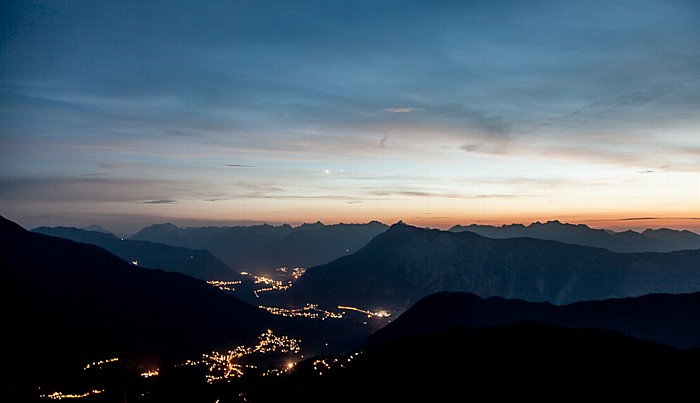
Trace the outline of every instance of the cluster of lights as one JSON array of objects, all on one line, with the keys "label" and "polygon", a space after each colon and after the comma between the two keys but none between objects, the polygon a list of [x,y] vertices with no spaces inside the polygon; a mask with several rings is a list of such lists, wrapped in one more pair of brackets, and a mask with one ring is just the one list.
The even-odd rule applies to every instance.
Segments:
[{"label": "cluster of lights", "polygon": [[230,381],[231,379],[243,376],[243,365],[233,362],[234,358],[231,354],[223,354],[216,352],[203,355],[203,363],[207,365],[209,373],[206,376],[207,382],[211,384],[212,383],[223,380]]},{"label": "cluster of lights", "polygon": [[55,400],[72,399],[86,398],[92,395],[96,395],[104,392],[104,390],[94,390],[81,394],[65,394],[61,392],[55,392],[51,394],[45,395],[47,394],[40,395],[40,398],[47,399]]},{"label": "cluster of lights", "polygon": [[[175,366],[205,366],[208,372],[206,376],[207,382],[211,384],[221,380],[229,382],[233,379],[241,377],[247,369],[258,369],[256,365],[243,362],[253,359],[252,355],[263,355],[271,353],[292,354],[299,354],[301,350],[299,340],[283,335],[279,336],[269,329],[259,336],[257,344],[250,346],[238,346],[224,353],[214,352],[207,354],[203,354],[201,360],[187,360]],[[56,391],[50,394],[41,394],[39,398],[56,400],[84,398],[105,392],[102,390],[92,390],[92,391],[80,394],[70,394]],[[291,361],[286,361],[283,368],[277,368],[269,369],[262,373],[262,376],[281,375],[293,369],[296,363]],[[119,358],[111,358],[90,363],[85,366],[84,370],[101,367],[106,364],[116,362]],[[140,376],[146,379],[159,376],[159,369],[153,369],[140,373]],[[316,305],[308,305],[307,309],[317,309]]]},{"label": "cluster of lights", "polygon": [[272,376],[279,376],[288,372],[292,370],[296,365],[296,363],[292,362],[288,362],[283,369],[275,368],[269,369],[263,372],[262,375],[263,377]]},{"label": "cluster of lights", "polygon": [[319,376],[323,376],[324,371],[328,372],[334,369],[339,368],[344,369],[346,364],[351,362],[361,354],[361,352],[357,352],[350,355],[344,359],[336,358],[331,360],[329,359],[318,359],[313,362],[313,370],[316,371]]},{"label": "cluster of lights", "polygon": [[300,351],[299,341],[287,336],[277,336],[269,329],[258,337],[258,343],[254,346],[239,346],[225,353],[213,352],[209,354],[204,354],[199,364],[206,365],[208,372],[206,378],[208,383],[225,380],[226,381],[243,376],[245,369],[258,368],[254,365],[244,364],[240,362],[245,357],[254,354],[266,354],[274,352],[293,354],[298,354]]},{"label": "cluster of lights", "polygon": [[354,307],[346,306],[338,306],[338,309],[343,310],[349,310],[359,312],[363,314],[367,315],[368,318],[376,317],[377,318],[386,318],[391,316],[391,313],[383,310],[376,312],[374,312]]},{"label": "cluster of lights", "polygon": [[211,281],[207,281],[207,283],[218,288],[223,291],[235,291],[235,289],[233,285],[241,284],[241,281],[227,281],[213,280],[209,280]]},{"label": "cluster of lights", "polygon": [[263,276],[254,276],[255,280],[255,284],[262,284],[276,286],[281,286],[283,282],[279,280],[275,280],[271,278]]},{"label": "cluster of lights", "polygon": [[298,354],[300,350],[299,340],[291,338],[287,336],[275,336],[272,330],[268,329],[265,333],[261,334],[258,339],[259,340],[258,344],[254,347],[253,351],[259,353],[264,353],[277,352]]},{"label": "cluster of lights", "polygon": [[305,268],[294,268],[292,272],[292,276],[294,280],[296,280],[300,278],[305,274],[306,270]]},{"label": "cluster of lights", "polygon": [[[298,267],[297,268],[293,268],[291,271],[291,276],[293,280],[297,280],[298,279],[304,275],[307,269]],[[289,274],[289,269],[286,267],[281,267],[277,269],[276,270],[276,271],[284,274]]]},{"label": "cluster of lights", "polygon": [[157,369],[153,369],[155,370],[151,370],[141,373],[141,377],[146,378],[155,377],[159,375],[159,370]]},{"label": "cluster of lights", "polygon": [[106,364],[115,362],[119,360],[118,358],[112,358],[110,359],[109,359],[93,362],[86,365],[83,369],[83,370],[87,370],[94,367],[100,367]]},{"label": "cluster of lights", "polygon": [[286,290],[290,288],[292,284],[291,280],[285,283],[283,281],[271,279],[271,278],[263,276],[255,276],[255,284],[263,284],[271,286],[257,290],[253,292],[258,299],[259,297],[258,293],[271,291],[276,290]]},{"label": "cluster of lights", "polygon": [[199,361],[194,361],[189,359],[184,362],[180,364],[176,364],[175,367],[190,366],[196,366],[201,364],[201,362]]},{"label": "cluster of lights", "polygon": [[337,319],[343,318],[343,313],[337,313],[324,310],[319,308],[317,304],[308,304],[302,308],[290,309],[273,307],[259,306],[260,309],[264,309],[273,314],[288,317],[301,317],[324,320],[328,318]]}]

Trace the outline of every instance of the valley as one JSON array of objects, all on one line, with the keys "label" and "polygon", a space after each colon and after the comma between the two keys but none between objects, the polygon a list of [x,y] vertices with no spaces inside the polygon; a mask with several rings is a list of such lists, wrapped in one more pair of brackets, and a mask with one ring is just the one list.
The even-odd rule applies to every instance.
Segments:
[{"label": "valley", "polygon": [[[488,344],[522,331],[546,337],[563,332],[585,344],[590,337],[585,329],[603,329],[594,343],[632,345],[641,340],[667,346],[653,354],[660,360],[694,360],[700,347],[700,320],[698,316],[697,251],[625,254],[544,240],[528,239],[490,239],[471,233],[446,232],[395,224],[350,255],[341,255],[325,265],[309,267],[286,266],[237,273],[223,265],[223,279],[197,273],[212,272],[204,266],[183,267],[197,278],[145,267],[143,257],[170,246],[147,242],[128,252],[118,249],[126,241],[106,243],[81,230],[43,228],[29,233],[5,219],[3,223],[3,265],[9,293],[22,307],[9,317],[21,333],[10,342],[21,347],[8,362],[17,380],[8,393],[35,401],[74,399],[110,402],[120,396],[135,402],[165,401],[183,392],[192,401],[274,401],[286,395],[300,397],[295,385],[312,385],[303,395],[314,401],[321,391],[347,382],[362,383],[374,379],[386,385],[433,371],[448,365],[440,356],[427,359],[421,347],[404,345],[460,328],[465,340],[496,332],[485,340]],[[33,365],[45,355],[28,336],[37,330],[56,336],[42,348],[55,349],[49,365],[37,372]],[[401,373],[405,357],[414,357],[413,372],[399,377],[361,376],[357,371],[367,365]],[[533,274],[514,273],[504,289],[497,284],[509,270],[537,269]],[[374,361],[398,346],[404,352],[379,366]],[[471,350],[475,346],[458,342],[441,354]],[[607,270],[592,289],[582,284]],[[108,251],[111,247],[138,256],[126,254],[121,259]],[[30,313],[43,320],[29,324],[22,319]],[[80,242],[46,235],[57,231]],[[34,247],[52,254],[30,254]],[[541,345],[544,356],[556,353]],[[184,268],[175,260],[171,260],[179,272]],[[684,278],[681,288],[673,279]],[[634,288],[624,284],[634,278]]]}]

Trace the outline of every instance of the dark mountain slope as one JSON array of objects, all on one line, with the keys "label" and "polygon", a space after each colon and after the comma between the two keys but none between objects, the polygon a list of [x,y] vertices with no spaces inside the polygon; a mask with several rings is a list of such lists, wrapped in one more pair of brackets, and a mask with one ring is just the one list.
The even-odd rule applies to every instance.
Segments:
[{"label": "dark mountain slope", "polygon": [[185,274],[192,277],[205,280],[222,280],[231,281],[242,280],[242,276],[229,268],[220,260],[205,250],[197,250],[144,241],[123,240],[110,234],[67,227],[40,227],[31,231],[37,233],[69,239],[78,242],[93,244],[101,247],[129,262],[137,261],[140,266]]},{"label": "dark mountain slope", "polygon": [[454,226],[449,231],[456,232],[469,231],[490,238],[499,239],[525,237],[556,241],[585,246],[605,248],[615,252],[631,253],[636,252],[667,252],[692,249],[700,249],[700,235],[687,231],[677,231],[668,229],[652,230],[647,230],[642,233],[632,231],[616,232],[599,229],[594,229],[582,224],[565,224],[558,221],[551,221],[546,223],[537,222],[527,226],[520,224],[506,225],[498,227],[485,225]]},{"label": "dark mountain slope", "polygon": [[578,301],[642,295],[652,293],[684,293],[700,291],[700,250],[665,253],[620,254],[606,250],[528,238],[490,239],[468,232],[457,233],[423,229],[397,224],[371,241],[366,247],[355,253],[325,265],[310,268],[302,278],[283,296],[298,304],[312,302],[327,306],[350,305],[372,310],[387,309],[402,311],[425,296],[441,291],[467,291],[484,297],[497,296],[563,304]]},{"label": "dark mountain slope", "polygon": [[356,251],[367,244],[373,237],[385,231],[387,226],[376,221],[366,224],[348,224],[326,225],[319,223],[302,225],[298,227],[261,225],[242,227],[220,227],[180,228],[171,224],[156,225],[144,228],[131,239],[150,241],[185,247],[206,249],[224,261],[228,266],[237,271],[272,274],[277,267],[308,267],[328,262]]},{"label": "dark mountain slope", "polygon": [[654,294],[640,297],[599,301],[581,302],[562,306],[496,297],[485,299],[472,294],[459,292],[442,292],[424,298],[389,324],[372,335],[367,344],[373,345],[415,334],[425,334],[460,326],[480,327],[502,325],[524,321],[534,321],[545,322],[573,328],[601,328],[618,331],[634,337],[655,341],[679,348],[691,348],[700,347],[700,293],[671,295],[667,294]]},{"label": "dark mountain slope", "polygon": [[454,328],[440,332],[405,338],[366,349],[356,356],[307,361],[298,365],[289,376],[251,385],[243,392],[247,401],[255,403],[286,400],[311,402],[332,401],[353,401],[374,402],[397,401],[468,401],[474,396],[496,400],[535,399],[541,401],[560,401],[562,397],[574,394],[580,399],[622,401],[644,397],[663,400],[682,400],[686,393],[695,393],[696,376],[686,366],[694,366],[699,355],[694,351],[680,351],[651,342],[642,341],[614,332],[596,329],[574,330],[541,323],[523,322],[511,325],[476,329],[464,327]]},{"label": "dark mountain slope", "polygon": [[95,246],[29,232],[0,216],[0,243],[1,291],[6,302],[3,311],[7,338],[5,342],[6,354],[3,363],[17,376],[27,376],[26,370],[33,374],[58,368],[69,363],[85,363],[89,360],[113,357],[143,359],[163,359],[186,356],[220,346],[230,346],[253,338],[278,322],[275,317],[223,293],[201,281],[183,275],[136,267]]}]

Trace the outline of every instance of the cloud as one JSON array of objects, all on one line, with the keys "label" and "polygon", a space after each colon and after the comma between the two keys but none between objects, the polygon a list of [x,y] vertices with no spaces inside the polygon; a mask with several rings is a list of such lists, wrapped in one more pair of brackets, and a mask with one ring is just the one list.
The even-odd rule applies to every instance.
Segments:
[{"label": "cloud", "polygon": [[385,134],[381,139],[380,142],[380,147],[386,149],[388,145],[388,135]]},{"label": "cloud", "polygon": [[0,186],[3,200],[19,202],[82,203],[93,203],[97,206],[101,203],[133,203],[162,204],[174,202],[177,197],[184,196],[192,196],[195,187],[193,182],[186,180],[145,179],[127,179],[96,177],[92,176],[70,177],[45,177],[6,177],[0,178]]},{"label": "cloud", "polygon": [[507,147],[505,143],[487,143],[483,144],[464,144],[458,148],[469,153],[489,154],[496,155],[502,155],[507,153]]},{"label": "cloud", "polygon": [[255,167],[251,165],[235,164],[228,164],[225,166],[229,167],[244,168],[253,168]]},{"label": "cloud", "polygon": [[171,204],[176,203],[176,201],[171,199],[160,199],[162,200],[144,201],[141,203],[148,204]]},{"label": "cloud", "polygon": [[424,109],[408,107],[399,107],[397,108],[388,108],[383,110],[384,112],[393,113],[408,113],[416,111],[420,111]]},{"label": "cloud", "polygon": [[370,195],[378,197],[381,199],[387,197],[395,197],[393,196],[415,198],[413,197],[426,198],[434,198],[474,200],[485,199],[507,199],[520,197],[520,194],[510,193],[455,193],[429,190],[425,191],[405,190],[375,190],[370,192]]},{"label": "cloud", "polygon": [[671,220],[700,220],[700,217],[629,217],[625,218],[612,219],[590,220],[593,221],[651,221],[662,220],[666,221]]},{"label": "cloud", "polygon": [[437,105],[428,109],[428,113],[452,123],[458,127],[464,127],[476,129],[489,133],[506,134],[511,130],[513,124],[507,120],[504,116],[497,115],[492,112],[471,108],[461,103],[449,103],[451,104]]},{"label": "cloud", "polygon": [[562,121],[571,121],[580,123],[582,121],[601,121],[605,122],[612,117],[621,114],[631,114],[634,110],[649,104],[682,87],[680,83],[667,83],[667,84],[654,86],[633,93],[629,93],[617,96],[612,99],[603,101],[597,101],[586,105],[563,117]]}]

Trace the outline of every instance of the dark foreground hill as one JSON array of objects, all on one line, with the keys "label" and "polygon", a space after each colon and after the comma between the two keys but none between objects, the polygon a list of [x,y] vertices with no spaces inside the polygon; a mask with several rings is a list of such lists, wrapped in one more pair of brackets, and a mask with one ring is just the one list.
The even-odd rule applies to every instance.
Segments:
[{"label": "dark foreground hill", "polygon": [[500,227],[485,225],[454,226],[449,231],[458,232],[469,231],[490,238],[500,239],[524,237],[556,241],[585,246],[605,248],[615,252],[631,253],[636,252],[668,252],[680,250],[700,249],[700,235],[686,230],[680,231],[665,229],[652,230],[648,229],[642,232],[630,231],[617,232],[601,229],[594,229],[582,224],[575,225],[562,223],[558,221],[551,221],[544,223],[535,222],[527,226],[520,224],[505,225]]},{"label": "dark foreground hill", "polygon": [[469,401],[476,398],[496,401],[517,400],[557,401],[568,400],[572,396],[584,400],[627,401],[644,397],[672,402],[695,393],[696,375],[693,369],[697,364],[698,352],[677,350],[654,343],[636,339],[614,332],[596,329],[569,329],[549,324],[522,322],[506,326],[481,328],[458,327],[434,333],[414,336],[367,348],[358,355],[309,360],[300,364],[288,375],[251,384],[243,394],[248,402],[300,401],[309,402],[343,401],[381,402],[392,401]]},{"label": "dark foreground hill", "polygon": [[68,227],[40,227],[31,231],[38,233],[72,240],[78,242],[87,243],[99,246],[128,262],[135,262],[139,265],[154,269],[181,273],[196,278],[206,280],[216,280],[235,281],[244,279],[241,275],[228,267],[220,260],[207,251],[200,249],[196,250],[182,247],[178,247],[152,242],[128,240],[118,238],[111,234],[95,231],[90,231]]},{"label": "dark foreground hill", "polygon": [[49,369],[66,361],[77,362],[110,356],[155,357],[180,356],[218,345],[236,343],[253,338],[274,323],[274,318],[264,312],[223,293],[201,281],[176,273],[168,273],[134,266],[96,246],[29,232],[4,218],[0,218],[0,258],[2,291],[6,304],[4,308],[5,327],[14,331],[7,332],[8,358],[2,364],[21,368],[28,367]]},{"label": "dark foreground hill", "polygon": [[277,226],[265,225],[230,227],[198,227],[180,228],[172,224],[155,225],[145,228],[134,235],[132,239],[156,242],[170,245],[207,250],[222,260],[232,269],[239,272],[243,271],[269,275],[278,267],[308,267],[325,263],[354,252],[366,245],[374,237],[389,228],[380,222],[371,222],[366,224],[348,224],[326,225],[320,223],[306,224],[296,227],[288,225]]},{"label": "dark foreground hill", "polygon": [[305,275],[283,296],[298,304],[312,302],[326,306],[349,305],[373,311],[383,309],[402,311],[427,295],[442,291],[466,291],[483,297],[498,296],[535,301],[547,301],[557,304],[659,293],[686,293],[700,291],[700,250],[663,253],[639,253],[631,254],[615,253],[607,250],[529,238],[491,239],[468,232],[458,233],[417,228],[397,223],[359,251],[330,263],[308,269]]},{"label": "dark foreground hill", "polygon": [[550,323],[572,328],[600,328],[617,331],[638,338],[659,342],[667,345],[685,349],[700,347],[700,293],[686,294],[656,294],[639,297],[574,303],[569,305],[558,306],[547,303],[535,303],[498,297],[484,299],[472,294],[460,292],[442,292],[424,298],[389,324],[372,335],[366,345],[374,345],[416,334],[426,334],[460,326],[481,327],[503,325],[525,321],[534,321]]}]

